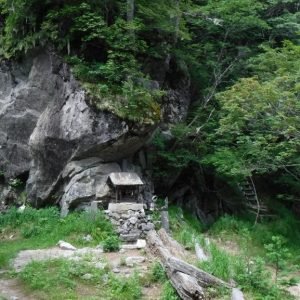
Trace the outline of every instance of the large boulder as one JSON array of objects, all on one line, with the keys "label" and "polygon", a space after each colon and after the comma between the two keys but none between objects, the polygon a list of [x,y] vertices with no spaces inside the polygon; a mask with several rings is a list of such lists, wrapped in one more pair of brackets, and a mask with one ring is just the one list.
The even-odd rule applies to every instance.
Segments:
[{"label": "large boulder", "polygon": [[[151,137],[156,125],[144,125],[124,120],[109,111],[101,111],[94,109],[86,92],[74,77],[68,66],[55,54],[50,51],[42,50],[36,50],[26,56],[23,60],[16,62],[0,62],[0,171],[4,171],[5,179],[18,176],[25,180],[29,174],[26,187],[28,197],[32,204],[39,207],[48,204],[59,203],[68,207],[74,207],[78,204],[95,199],[106,198],[109,194],[108,188],[104,183],[109,172],[119,172],[121,163],[124,159],[132,157]],[[189,86],[189,78],[181,68],[167,58],[163,68],[154,70],[157,76],[149,88],[156,88],[161,85],[167,92],[163,102],[162,110],[165,123],[174,123],[183,120],[186,116],[190,101]],[[144,197],[149,203],[152,194],[151,179],[147,174]],[[143,170],[147,167],[144,155],[140,151],[139,164]],[[121,170],[127,171],[122,165]]]},{"label": "large boulder", "polygon": [[65,168],[62,174],[63,183],[62,196],[60,200],[60,205],[62,208],[62,215],[64,216],[68,213],[70,209],[78,208],[83,208],[90,205],[93,200],[103,201],[103,205],[111,199],[111,190],[107,183],[108,175],[113,172],[121,172],[120,166],[116,163],[110,163],[102,164],[100,158],[89,158],[84,160],[70,162]]},{"label": "large boulder", "polygon": [[[23,180],[30,173],[26,188],[29,199],[35,206],[41,206],[47,203],[53,203],[66,192],[65,199],[72,203],[79,190],[79,183],[109,171],[120,170],[115,166],[110,168],[107,164],[118,161],[135,153],[152,135],[155,125],[143,125],[125,121],[108,111],[97,111],[92,107],[84,89],[74,78],[69,68],[56,54],[43,50],[36,50],[18,62],[1,62],[0,67],[0,171],[4,171],[5,178],[21,176]],[[74,178],[65,178],[63,174],[67,165],[73,161],[81,161],[89,158],[97,159],[98,163],[96,169],[92,167],[83,171]],[[88,191],[94,189],[94,184],[90,182],[78,195],[79,199],[87,198]]]},{"label": "large boulder", "polygon": [[49,103],[51,103],[55,97],[56,85],[56,76],[53,72],[51,58],[48,54],[36,52],[31,54],[25,59],[17,63],[9,62],[1,62],[0,65],[0,169],[4,174],[6,178],[15,177],[29,171],[31,158],[28,143],[29,138],[35,127],[39,117]]},{"label": "large boulder", "polygon": [[[107,111],[97,111],[88,104],[89,100],[85,92],[72,75],[67,66],[57,59],[55,71],[57,75],[55,79],[55,91],[52,99],[40,117],[34,130],[30,137],[29,143],[32,159],[30,174],[27,184],[27,191],[29,198],[37,207],[49,203],[54,202],[55,196],[61,185],[63,172],[68,163],[93,157],[98,158],[101,163],[111,163],[134,154],[151,136],[155,127],[151,125],[141,125],[128,122]],[[87,171],[80,176],[91,178],[100,172],[103,166],[99,166],[98,169]]]}]

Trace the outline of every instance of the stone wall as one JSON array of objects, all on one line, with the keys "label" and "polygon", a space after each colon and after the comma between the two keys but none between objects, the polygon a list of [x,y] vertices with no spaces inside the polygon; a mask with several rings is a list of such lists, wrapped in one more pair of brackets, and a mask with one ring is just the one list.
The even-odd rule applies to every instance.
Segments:
[{"label": "stone wall", "polygon": [[143,207],[143,204],[135,203],[110,203],[108,208],[109,209],[105,211],[112,224],[116,226],[116,229],[120,236],[120,239],[125,242],[134,242],[141,238],[145,238],[145,237],[149,231],[154,229],[154,225],[152,222],[152,217],[146,214]]}]

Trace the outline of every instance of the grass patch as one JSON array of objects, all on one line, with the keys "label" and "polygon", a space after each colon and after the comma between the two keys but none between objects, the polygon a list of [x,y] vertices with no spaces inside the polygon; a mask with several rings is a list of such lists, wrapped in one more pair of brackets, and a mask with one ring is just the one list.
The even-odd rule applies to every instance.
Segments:
[{"label": "grass patch", "polygon": [[184,212],[178,207],[174,206],[170,206],[169,210],[170,226],[172,232],[174,240],[175,239],[180,243],[185,246],[186,249],[194,249],[195,239],[201,240],[202,238],[201,233],[205,230],[201,223],[197,219],[197,218],[186,212]]},{"label": "grass patch", "polygon": [[166,281],[163,286],[163,290],[162,292],[161,299],[159,300],[180,300],[180,298],[177,293],[175,289],[173,287],[169,281]]},{"label": "grass patch", "polygon": [[300,222],[295,219],[292,214],[283,209],[279,218],[271,221],[259,223],[255,226],[249,221],[226,215],[219,219],[212,227],[209,231],[209,234],[223,239],[236,241],[242,249],[246,249],[249,255],[259,255],[265,257],[267,253],[265,245],[271,244],[275,237],[279,237],[283,240],[284,246],[288,249],[291,254],[288,258],[291,264],[300,264],[300,254],[299,250],[300,246]]},{"label": "grass patch", "polygon": [[140,299],[142,294],[141,289],[140,280],[137,274],[134,274],[134,275],[128,278],[119,277],[112,275],[109,276],[109,279],[106,288],[106,299],[116,300],[125,299],[132,300],[136,300]]},{"label": "grass patch", "polygon": [[78,299],[88,295],[80,295],[81,291],[90,291],[89,299],[98,299],[117,300],[121,299],[136,300],[141,298],[141,288],[137,274],[128,278],[118,277],[104,269],[104,270],[95,268],[90,262],[85,260],[77,262],[60,259],[40,262],[31,262],[17,275],[20,280],[26,289],[34,293],[35,296],[42,300],[47,299]]},{"label": "grass patch", "polygon": [[[170,223],[173,237],[188,249],[194,251],[195,241],[198,241],[210,255],[210,260],[203,262],[199,262],[198,266],[202,269],[226,281],[234,280],[248,297],[255,299],[267,299],[271,300],[288,299],[294,299],[287,292],[283,290],[282,280],[276,281],[274,274],[270,273],[271,266],[281,268],[278,272],[283,273],[287,268],[287,260],[291,256],[286,254],[292,250],[295,256],[299,255],[299,251],[295,245],[289,237],[285,238],[285,233],[286,229],[280,229],[285,224],[291,232],[299,229],[294,228],[296,224],[294,219],[287,219],[275,220],[269,223],[258,224],[255,228],[252,223],[230,216],[225,216],[219,219],[208,231],[205,235],[203,233],[204,229],[200,222],[189,214],[182,212],[178,207],[170,207]],[[229,241],[239,245],[237,253],[231,254],[221,248],[223,242],[225,243]],[[208,291],[209,295],[213,295],[212,299],[225,299],[228,295],[225,291],[213,290]],[[213,242],[206,246],[203,239],[207,233],[214,239],[221,240],[220,245]],[[297,260],[294,256],[293,262]]]},{"label": "grass patch", "polygon": [[[14,239],[5,238],[1,233],[0,254],[0,267],[4,267],[8,265],[9,260],[13,258],[20,250],[43,248],[54,246],[60,240],[65,240],[77,246],[97,245],[109,237],[117,237],[112,225],[105,217],[102,211],[96,214],[90,214],[86,212],[78,213],[72,213],[64,218],[60,218],[59,212],[57,208],[51,207],[52,208],[40,209],[26,208],[23,213],[19,213],[15,208],[10,209],[6,214],[0,214],[0,233],[9,232],[13,232],[18,237]],[[92,235],[93,240],[89,242],[84,241],[83,237],[88,234]]]}]

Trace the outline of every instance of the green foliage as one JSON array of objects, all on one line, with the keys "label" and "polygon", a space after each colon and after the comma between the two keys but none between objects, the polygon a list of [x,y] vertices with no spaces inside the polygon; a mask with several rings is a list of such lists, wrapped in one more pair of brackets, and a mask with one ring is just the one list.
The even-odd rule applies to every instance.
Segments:
[{"label": "green foliage", "polygon": [[[277,44],[285,38],[296,41],[297,37],[299,12],[295,1],[230,0],[186,1],[169,0],[163,1],[155,0],[150,2],[145,0],[133,1],[132,17],[128,18],[129,4],[119,0],[98,2],[93,0],[71,0],[63,3],[51,0],[41,2],[36,0],[0,0],[0,21],[1,26],[0,37],[0,55],[7,58],[17,57],[36,47],[52,45],[58,50],[69,57],[76,57],[77,62],[73,66],[78,79],[88,86],[88,91],[93,95],[100,109],[110,109],[123,117],[134,121],[154,123],[158,121],[160,114],[156,95],[136,82],[135,78],[146,78],[155,74],[157,70],[152,70],[151,63],[155,60],[164,62],[169,55],[177,65],[186,64],[199,96],[206,101],[226,82],[241,76],[248,57],[258,52],[258,47],[262,42],[274,40]],[[184,145],[176,153],[180,160],[187,156],[194,160],[196,156],[191,155],[189,151],[183,151]],[[128,83],[132,80],[134,87],[129,89],[130,101],[128,99]],[[112,95],[109,99],[103,96],[103,92]],[[118,108],[128,106],[124,113]],[[186,166],[187,159],[180,164]]]},{"label": "green foliage", "polygon": [[176,290],[173,287],[169,281],[166,281],[164,285],[163,284],[163,289],[162,294],[160,300],[179,300],[180,298],[177,294]]},{"label": "green foliage", "polygon": [[215,223],[213,225],[210,230],[213,234],[225,238],[230,236],[235,238],[244,250],[248,252],[248,256],[254,255],[261,255],[266,256],[266,250],[264,246],[268,244],[272,244],[272,236],[283,236],[285,240],[285,247],[294,255],[285,257],[285,260],[291,260],[294,264],[300,263],[300,258],[298,252],[300,232],[299,229],[299,221],[294,217],[292,213],[285,209],[280,205],[277,212],[279,215],[278,219],[257,224],[254,228],[252,222],[228,215],[223,216]]},{"label": "green foliage", "polygon": [[[242,248],[242,253],[233,255],[219,248],[216,244],[212,243],[207,250],[210,254],[210,258],[208,261],[200,262],[199,266],[203,269],[212,274],[225,280],[234,279],[243,290],[255,296],[255,299],[280,299],[283,297],[290,299],[288,294],[279,287],[273,283],[271,273],[268,271],[265,259],[259,256],[254,256],[252,249],[252,239],[253,233],[251,233],[244,227],[238,229],[241,233],[238,237],[241,239],[240,244]],[[225,231],[229,230],[228,234],[232,240],[233,236],[229,228],[235,228],[237,224],[236,221],[227,220],[223,225],[227,223],[231,227],[222,227]],[[248,244],[247,240],[251,241]]]},{"label": "green foliage", "polygon": [[113,300],[125,299],[132,300],[137,300],[141,298],[141,288],[139,282],[138,276],[139,275],[135,274],[134,275],[126,279],[112,275],[109,277],[108,283],[109,289],[107,293],[107,295],[108,299]]},{"label": "green foliage", "polygon": [[77,245],[83,245],[84,242],[82,237],[89,234],[93,237],[92,244],[96,245],[103,241],[107,238],[112,236],[116,236],[115,232],[111,223],[107,220],[101,211],[95,216],[88,213],[71,213],[65,218],[60,218],[58,209],[54,207],[50,208],[38,210],[28,207],[20,214],[16,208],[12,208],[5,214],[0,214],[0,233],[4,233],[8,231],[13,232],[17,239],[0,241],[0,265],[6,265],[10,259],[14,257],[19,250],[26,249],[32,249],[53,246],[60,240],[66,240]]},{"label": "green foliage", "polygon": [[103,248],[104,252],[114,252],[119,250],[120,248],[120,241],[118,237],[119,236],[108,236],[103,242]]},{"label": "green foliage", "polygon": [[291,256],[290,252],[289,252],[288,248],[285,247],[283,238],[279,236],[272,236],[271,243],[265,245],[265,248],[267,252],[266,255],[270,262],[274,264],[276,272],[275,277],[275,281],[277,281],[278,274],[279,270],[283,267],[283,264],[286,259]]},{"label": "green foliage", "polygon": [[300,129],[298,119],[300,113],[298,84],[300,76],[300,47],[286,41],[283,48],[273,49],[266,47],[264,53],[251,60],[251,67],[258,76],[241,79],[229,89],[216,95],[220,108],[217,115],[218,125],[213,131],[207,133],[208,152],[201,161],[206,165],[214,167],[218,174],[234,179],[240,179],[253,174],[271,174],[277,172],[282,175],[286,185],[288,176],[290,180],[290,186],[297,185],[299,188],[299,161],[298,150],[300,143],[299,135]]},{"label": "green foliage", "polygon": [[[280,284],[274,284],[273,278],[271,272],[272,268],[267,264],[270,262],[270,252],[273,258],[279,259],[281,265],[299,264],[299,257],[295,260],[298,254],[298,242],[295,242],[295,235],[298,231],[298,223],[293,223],[291,214],[266,224],[258,224],[254,228],[252,222],[227,215],[221,218],[211,227],[207,233],[210,237],[210,245],[205,244],[203,236],[201,232],[201,224],[195,220],[191,223],[190,217],[186,218],[186,214],[181,211],[177,208],[171,207],[170,214],[170,223],[173,236],[184,245],[188,245],[193,252],[195,241],[197,239],[208,254],[209,252],[209,261],[202,261],[197,263],[200,268],[214,275],[227,281],[234,280],[247,296],[257,299],[293,299],[283,288],[279,280]],[[282,228],[287,228],[286,231],[293,232],[283,248],[281,238],[274,240],[274,236],[278,236],[280,231],[286,230]],[[209,290],[209,296],[223,299],[228,296],[223,291]],[[293,258],[286,253],[288,252],[294,253]],[[266,247],[271,250],[266,249],[264,245],[272,245]],[[187,236],[188,231],[193,233]]]},{"label": "green foliage", "polygon": [[61,52],[69,54],[65,59],[72,65],[76,78],[81,81],[90,94],[93,104],[100,109],[112,111],[123,118],[142,123],[154,123],[160,120],[160,106],[157,101],[162,97],[159,91],[153,91],[146,88],[135,79],[142,79],[147,77],[140,71],[141,67],[136,54],[144,54],[147,47],[146,42],[137,35],[141,29],[141,20],[138,18],[132,22],[128,22],[123,19],[124,13],[124,8],[122,3],[115,1],[109,4],[105,1],[100,4],[92,0],[82,1],[71,1],[60,4],[50,0],[43,3],[31,0],[12,2],[6,0],[2,4],[6,13],[3,32],[0,40],[2,41],[0,54],[7,58],[18,56],[37,46],[44,46],[50,43]]},{"label": "green foliage", "polygon": [[214,275],[227,281],[233,277],[232,271],[231,268],[233,261],[230,260],[230,258],[227,253],[221,250],[216,246],[213,243],[208,249],[211,256],[211,259],[207,261],[204,261],[200,263],[200,267],[205,270]]},{"label": "green foliage", "polygon": [[173,237],[179,242],[184,245],[188,249],[194,249],[195,239],[200,239],[200,234],[203,230],[202,224],[198,221],[196,217],[186,212],[184,212],[179,208],[175,206],[170,206],[169,209],[170,227],[173,233]]},{"label": "green foliage", "polygon": [[154,282],[165,282],[167,279],[166,274],[162,266],[159,262],[156,262],[152,265],[151,270],[151,281]]},{"label": "green foliage", "polygon": [[[74,262],[61,259],[49,260],[51,261],[36,262],[34,261],[30,263],[17,275],[25,286],[31,290],[42,299],[59,299],[63,298],[74,299],[78,299],[78,289],[92,289],[93,293],[97,299],[108,299],[112,300],[125,299],[133,300],[140,299],[141,294],[141,290],[137,275],[132,276],[128,278],[117,277],[110,273],[106,274],[107,270],[103,270],[93,267],[93,264],[87,260],[78,261]],[[84,274],[91,274],[90,279],[84,279]]]}]

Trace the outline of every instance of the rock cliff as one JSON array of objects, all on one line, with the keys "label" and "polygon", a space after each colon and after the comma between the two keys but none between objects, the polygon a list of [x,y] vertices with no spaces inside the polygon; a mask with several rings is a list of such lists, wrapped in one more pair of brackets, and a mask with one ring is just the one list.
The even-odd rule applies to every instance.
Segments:
[{"label": "rock cliff", "polygon": [[[38,50],[27,55],[21,62],[1,62],[0,69],[0,167],[6,179],[22,176],[27,179],[26,188],[28,198],[31,203],[38,207],[48,204],[59,203],[74,207],[98,197],[104,197],[109,192],[105,184],[108,173],[122,171],[122,160],[135,154],[151,137],[156,127],[155,125],[143,125],[123,120],[109,111],[96,111],[89,103],[88,97],[81,85],[77,82],[69,68],[56,54],[50,51]],[[167,116],[164,121],[168,122],[180,120],[185,117],[189,101],[187,83],[184,91],[168,89],[168,94],[163,111]]]}]

